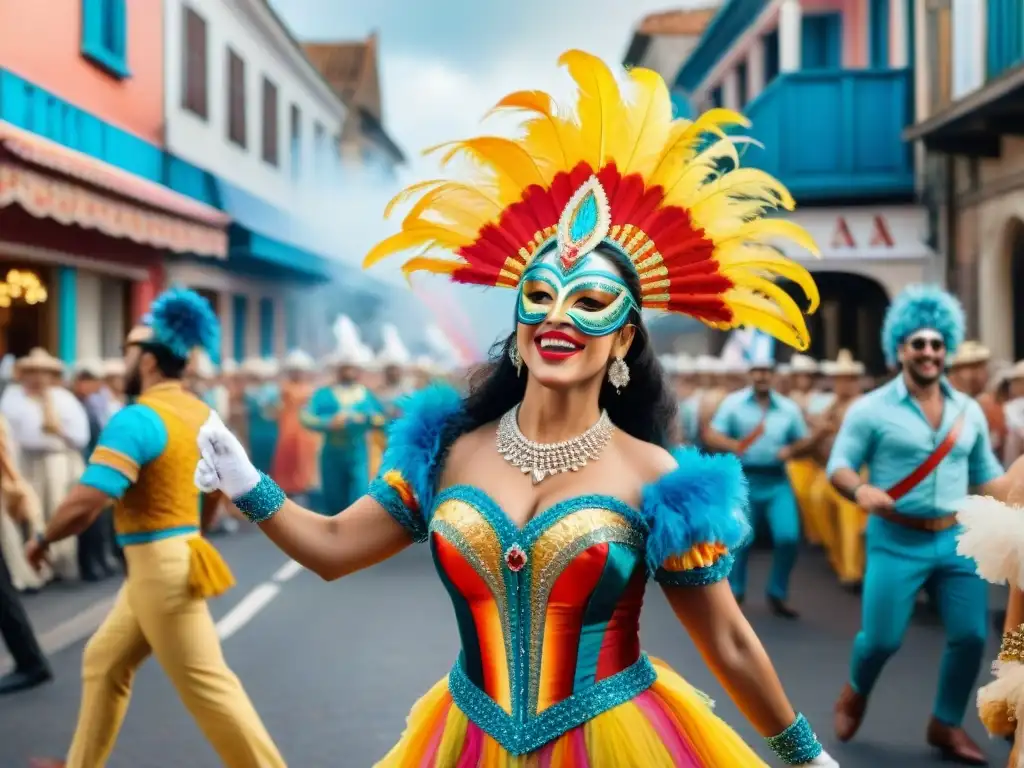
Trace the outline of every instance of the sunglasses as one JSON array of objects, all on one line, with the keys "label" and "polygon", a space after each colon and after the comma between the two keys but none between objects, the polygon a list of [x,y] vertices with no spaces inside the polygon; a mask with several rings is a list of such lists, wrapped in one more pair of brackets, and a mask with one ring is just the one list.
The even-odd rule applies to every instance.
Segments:
[{"label": "sunglasses", "polygon": [[918,352],[923,351],[929,348],[935,352],[940,352],[945,348],[945,344],[943,340],[938,338],[922,338],[914,338],[909,341],[909,345],[913,350]]}]

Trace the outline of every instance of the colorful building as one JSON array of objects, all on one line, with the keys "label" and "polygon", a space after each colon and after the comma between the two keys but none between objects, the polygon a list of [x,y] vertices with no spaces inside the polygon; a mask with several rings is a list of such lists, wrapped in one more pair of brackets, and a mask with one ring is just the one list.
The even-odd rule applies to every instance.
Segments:
[{"label": "colorful building", "polygon": [[378,173],[383,179],[394,179],[397,167],[405,163],[404,154],[384,128],[378,57],[378,36],[374,32],[364,41],[305,43],[304,48],[308,57],[347,106],[348,112],[341,134],[341,148],[343,159],[352,164],[359,164]]},{"label": "colorful building", "polygon": [[1024,358],[1024,137],[1024,0],[919,0],[915,4],[915,25],[917,30],[916,81],[918,123],[905,133],[925,155],[921,177],[922,187],[928,190],[933,212],[933,235],[944,257],[944,273],[950,287],[960,296],[968,316],[969,333],[991,348],[996,356],[1013,361]]},{"label": "colorful building", "polygon": [[45,3],[0,3],[0,353],[26,354],[32,346],[45,346],[66,361],[119,355],[125,333],[165,281],[164,256],[175,252],[201,263],[222,260],[228,255],[228,217],[217,209],[167,188],[163,132],[164,35],[159,0],[142,3],[119,0],[49,0]]},{"label": "colorful building", "polygon": [[876,339],[888,300],[908,283],[935,278],[937,262],[928,241],[929,209],[918,203],[913,150],[903,140],[903,130],[914,121],[914,69],[915,32],[913,0],[726,0],[675,77],[675,88],[685,94],[696,111],[719,105],[744,112],[753,123],[752,134],[764,147],[747,146],[740,162],[769,171],[784,181],[799,205],[792,217],[813,233],[823,254],[820,260],[795,250],[789,254],[813,270],[822,294],[822,307],[812,319],[813,355],[834,357],[841,348],[848,348],[877,372],[883,365]]},{"label": "colorful building", "polygon": [[331,206],[331,192],[343,174],[339,140],[349,111],[305,55],[300,45],[265,0],[210,0],[201,4],[164,0],[166,142],[169,155],[169,184],[175,189],[223,210],[231,219],[227,259],[216,263],[183,256],[168,262],[168,277],[205,293],[217,307],[224,329],[223,357],[238,360],[253,356],[276,357],[299,345],[303,318],[319,315],[314,288],[335,280],[337,249],[344,245],[325,227],[339,217],[337,206]]}]

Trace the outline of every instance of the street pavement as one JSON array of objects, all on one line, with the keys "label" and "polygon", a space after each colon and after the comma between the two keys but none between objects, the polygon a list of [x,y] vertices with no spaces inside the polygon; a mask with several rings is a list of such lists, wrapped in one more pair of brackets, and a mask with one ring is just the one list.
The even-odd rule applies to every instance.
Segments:
[{"label": "street pavement", "polygon": [[[447,672],[457,652],[455,628],[447,598],[434,573],[426,547],[416,547],[371,570],[328,585],[294,565],[253,530],[216,541],[235,572],[239,586],[212,604],[229,662],[248,691],[291,767],[298,768],[368,768],[388,750],[400,733],[411,702]],[[836,744],[831,734],[831,706],[846,676],[850,643],[858,625],[859,598],[840,590],[817,552],[805,553],[794,576],[793,603],[805,613],[799,623],[772,618],[753,588],[765,579],[768,554],[756,552],[751,560],[751,591],[745,608],[777,668],[792,701],[815,724],[826,747],[844,768],[926,768],[943,765],[923,741],[943,642],[938,621],[926,615],[916,618],[900,654],[885,669],[858,739],[847,745]],[[81,655],[84,615],[109,601],[112,585],[37,596],[26,601],[42,635],[49,635],[52,654],[56,682],[26,693],[0,699],[0,768],[26,766],[30,756],[59,756],[70,741],[78,705]],[[215,768],[219,764],[155,663],[149,661],[137,676],[130,712],[108,768]],[[643,638],[648,652],[665,660],[718,701],[718,712],[768,759],[761,742],[709,672],[657,589],[650,590],[644,615]],[[994,766],[1006,765],[1007,745],[987,739],[973,711],[968,714],[967,729],[988,751]],[[986,659],[994,658],[998,647],[993,637]],[[55,607],[64,599],[66,617]]]}]

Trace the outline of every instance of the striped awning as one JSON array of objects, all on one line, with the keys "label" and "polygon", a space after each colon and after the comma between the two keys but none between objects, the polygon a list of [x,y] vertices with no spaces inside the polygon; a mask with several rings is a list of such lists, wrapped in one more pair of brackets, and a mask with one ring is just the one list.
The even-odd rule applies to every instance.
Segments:
[{"label": "striped awning", "polygon": [[0,207],[16,204],[37,218],[49,218],[65,225],[75,225],[156,248],[226,259],[228,248],[227,228],[230,220],[225,213],[109,164],[0,121]]}]

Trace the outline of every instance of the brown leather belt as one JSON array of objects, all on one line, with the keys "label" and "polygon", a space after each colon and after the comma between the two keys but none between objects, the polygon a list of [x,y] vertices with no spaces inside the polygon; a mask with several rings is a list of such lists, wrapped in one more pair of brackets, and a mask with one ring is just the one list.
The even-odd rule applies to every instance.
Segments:
[{"label": "brown leather belt", "polygon": [[874,515],[900,526],[919,531],[936,533],[950,529],[957,524],[957,517],[955,513],[931,518],[919,517],[904,515],[891,510],[878,509],[871,511]]}]

